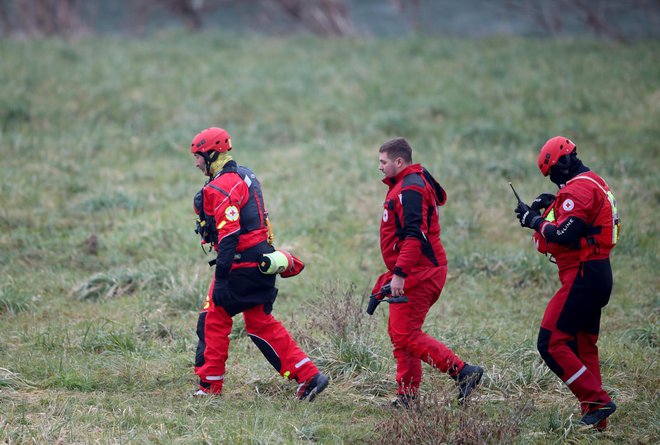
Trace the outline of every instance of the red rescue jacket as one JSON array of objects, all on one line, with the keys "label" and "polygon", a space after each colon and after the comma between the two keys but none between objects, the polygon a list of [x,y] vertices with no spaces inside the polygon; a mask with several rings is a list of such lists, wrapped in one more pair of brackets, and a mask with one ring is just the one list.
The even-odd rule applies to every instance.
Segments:
[{"label": "red rescue jacket", "polygon": [[[616,201],[607,184],[600,176],[591,171],[587,171],[576,176],[568,181],[564,187],[560,189],[553,204],[544,215],[546,220],[539,228],[539,232],[534,234],[535,243],[542,253],[549,253],[553,255],[559,267],[573,266],[585,261],[608,258],[618,239],[619,221]],[[571,216],[586,222],[587,226],[577,245],[569,246],[548,242],[543,238],[543,233],[548,224],[558,227]]]},{"label": "red rescue jacket", "polygon": [[244,251],[268,240],[268,228],[266,224],[267,213],[265,209],[260,184],[255,175],[248,169],[242,166],[237,166],[234,161],[229,161],[218,175],[209,182],[203,189],[203,204],[204,214],[214,216],[217,232],[217,241],[213,244],[218,253],[218,261],[224,263],[216,265],[228,270],[232,265],[235,253]]},{"label": "red rescue jacket", "polygon": [[389,188],[384,204],[380,230],[380,242],[382,257],[389,272],[405,277],[418,274],[435,267],[446,266],[447,262],[445,251],[441,243],[438,207],[446,203],[446,193],[433,177],[419,164],[413,164],[401,171],[396,177],[382,179]]}]

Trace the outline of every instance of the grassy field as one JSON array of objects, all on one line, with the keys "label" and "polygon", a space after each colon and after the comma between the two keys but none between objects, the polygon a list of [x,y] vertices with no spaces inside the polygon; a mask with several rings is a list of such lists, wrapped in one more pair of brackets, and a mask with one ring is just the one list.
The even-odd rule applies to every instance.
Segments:
[{"label": "grassy field", "polygon": [[[98,39],[75,42],[0,42],[0,443],[269,443],[416,443],[659,443],[660,437],[658,329],[659,301],[658,257],[660,46],[657,42],[620,46],[596,41],[488,40],[397,40],[235,39],[225,36],[166,34],[147,40]],[[188,151],[190,140],[200,129],[218,124],[233,136],[235,157],[260,175],[279,247],[293,249],[308,265],[301,276],[279,281],[280,293],[274,314],[284,322],[312,358],[333,378],[329,389],[312,404],[293,401],[294,383],[278,377],[245,334],[241,318],[236,319],[223,397],[200,401],[190,397],[197,384],[193,369],[196,315],[212,274],[193,231],[192,197],[204,182]],[[535,349],[538,325],[546,303],[558,286],[556,267],[532,248],[530,233],[517,225],[508,179],[528,201],[553,187],[534,166],[541,143],[558,133],[573,138],[585,163],[603,175],[615,192],[623,222],[622,240],[612,256],[616,287],[602,320],[600,346],[604,385],[620,406],[605,433],[580,430],[578,406],[572,395],[544,365]],[[381,307],[372,318],[364,314],[365,296],[383,267],[378,246],[380,207],[386,191],[377,168],[378,146],[387,138],[402,135],[413,144],[415,159],[428,167],[449,193],[440,219],[451,268],[447,285],[424,326],[468,361],[486,366],[485,383],[473,403],[458,408],[451,380],[425,367],[423,390],[426,397],[420,413],[396,413],[383,406],[394,391],[394,362],[386,330],[387,308]]]}]

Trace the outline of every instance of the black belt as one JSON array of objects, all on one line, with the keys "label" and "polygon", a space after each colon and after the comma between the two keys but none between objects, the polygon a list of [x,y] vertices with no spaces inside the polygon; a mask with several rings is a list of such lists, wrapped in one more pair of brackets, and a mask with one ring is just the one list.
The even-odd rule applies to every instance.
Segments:
[{"label": "black belt", "polygon": [[236,252],[234,256],[234,262],[237,263],[260,262],[261,256],[265,253],[269,253],[273,251],[273,249],[267,241],[264,241],[241,252]]},{"label": "black belt", "polygon": [[[261,256],[265,253],[270,253],[274,250],[267,241],[264,241],[243,251],[235,253],[233,261],[235,263],[257,263],[261,260]],[[211,267],[216,264],[216,258],[208,262]]]}]

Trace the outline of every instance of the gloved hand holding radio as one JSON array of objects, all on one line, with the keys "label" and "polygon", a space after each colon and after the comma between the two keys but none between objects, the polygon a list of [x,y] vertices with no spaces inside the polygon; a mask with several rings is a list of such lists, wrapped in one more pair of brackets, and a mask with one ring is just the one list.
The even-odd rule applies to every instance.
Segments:
[{"label": "gloved hand holding radio", "polygon": [[530,207],[533,210],[537,211],[544,210],[551,206],[555,199],[555,195],[548,193],[542,193],[533,201]]},{"label": "gloved hand holding radio", "polygon": [[543,221],[543,218],[540,214],[538,210],[535,210],[523,202],[519,202],[515,210],[514,210],[520,223],[522,227],[527,227],[536,230],[540,226]]}]

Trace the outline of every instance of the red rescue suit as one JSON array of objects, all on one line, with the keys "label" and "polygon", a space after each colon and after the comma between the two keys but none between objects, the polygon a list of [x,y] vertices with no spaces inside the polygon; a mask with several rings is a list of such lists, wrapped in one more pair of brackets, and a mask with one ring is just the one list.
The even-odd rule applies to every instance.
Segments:
[{"label": "red rescue suit", "polygon": [[454,352],[439,341],[422,331],[422,326],[431,307],[438,299],[445,283],[447,272],[447,262],[445,252],[440,240],[440,229],[438,207],[446,203],[446,194],[432,176],[418,163],[407,167],[396,176],[382,180],[389,188],[384,205],[380,229],[380,241],[382,257],[388,270],[377,280],[373,293],[389,282],[394,274],[405,278],[404,294],[409,298],[409,302],[390,305],[388,332],[394,348],[393,354],[397,363],[396,377],[399,394],[415,395],[418,391],[422,377],[421,360],[454,377],[462,368],[464,363]]},{"label": "red rescue suit", "polygon": [[618,238],[618,217],[615,200],[608,186],[600,176],[584,168],[582,172],[571,179],[559,191],[553,204],[543,215],[546,219],[534,234],[535,244],[541,253],[549,253],[556,259],[561,287],[549,302],[542,321],[538,339],[538,350],[549,368],[562,379],[581,403],[582,412],[586,413],[610,401],[609,395],[603,390],[599,363],[597,343],[602,308],[609,302],[613,282],[609,255]]},{"label": "red rescue suit", "polygon": [[[282,376],[302,382],[314,376],[319,370],[297,345],[283,325],[270,314],[276,297],[275,276],[262,274],[257,267],[261,254],[275,251],[268,242],[268,231],[261,187],[255,175],[248,169],[230,160],[218,175],[211,180],[202,190],[203,214],[212,217],[217,229],[217,241],[213,243],[217,253],[215,277],[210,286],[205,305],[199,316],[197,327],[198,342],[195,363],[195,373],[200,377],[200,388],[212,393],[220,393],[222,389],[233,321],[231,316],[242,312],[247,333],[269,362]],[[227,291],[222,294],[218,306],[214,301],[213,295],[216,282],[228,282]]]}]

